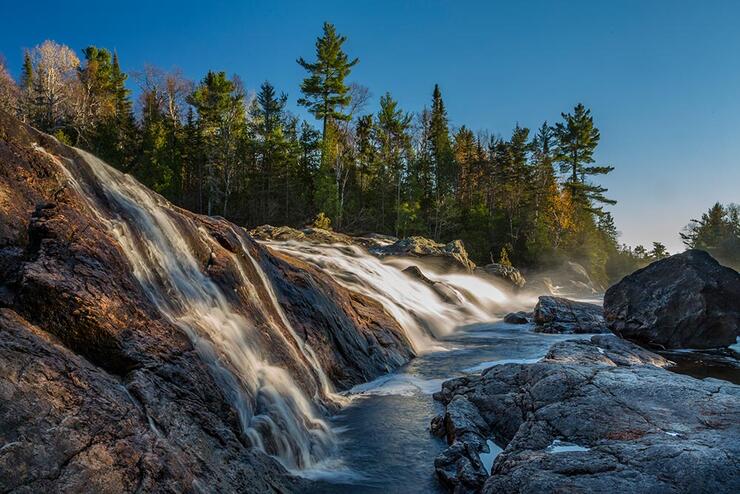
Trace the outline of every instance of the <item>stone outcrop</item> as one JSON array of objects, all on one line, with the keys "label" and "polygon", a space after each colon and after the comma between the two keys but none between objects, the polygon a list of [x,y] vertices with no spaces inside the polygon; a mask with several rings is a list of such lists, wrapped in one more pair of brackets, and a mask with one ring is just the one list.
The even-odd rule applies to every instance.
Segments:
[{"label": "stone outcrop", "polygon": [[[114,231],[90,207],[76,182],[95,183],[78,152],[0,112],[0,307],[0,446],[0,491],[29,492],[288,492],[304,490],[305,481],[294,479],[278,461],[254,448],[243,429],[237,409],[183,328],[162,315],[134,276]],[[322,393],[299,359],[301,351],[285,326],[257,269],[243,258],[248,253],[262,266],[299,338],[311,345],[322,368],[338,388],[354,385],[400,366],[412,356],[404,331],[378,304],[335,285],[328,277],[285,256],[275,254],[223,219],[203,217],[169,205],[161,197],[159,203],[182,229],[187,244],[203,275],[221,288],[229,303],[255,323],[252,336],[270,351],[261,357],[282,367],[310,397]],[[114,208],[100,190],[91,190],[95,200]]]},{"label": "stone outcrop", "polygon": [[[449,446],[434,462],[437,474],[443,484],[456,493],[604,492],[709,493],[738,492],[740,485],[736,458],[740,457],[740,387],[714,379],[699,380],[665,370],[671,364],[666,359],[612,335],[596,335],[589,340],[574,340],[554,344],[545,358],[534,364],[505,364],[487,369],[480,375],[470,375],[445,382],[435,398],[445,404],[445,413],[432,421],[432,431],[447,439]],[[496,458],[489,476],[479,456],[487,450],[486,442],[491,439],[505,449]]]},{"label": "stone outcrop", "polygon": [[525,278],[517,268],[496,263],[492,263],[485,266],[477,268],[476,271],[482,274],[491,276],[505,281],[515,288],[520,289],[524,287],[526,283]]},{"label": "stone outcrop", "polygon": [[306,241],[319,244],[351,244],[355,243],[354,239],[348,235],[324,229],[312,227],[306,227],[301,230],[286,226],[261,225],[249,231],[250,235],[257,240],[288,241]]},{"label": "stone outcrop", "polygon": [[467,252],[462,241],[458,240],[453,241],[446,244],[441,244],[420,236],[413,236],[399,240],[392,244],[384,246],[370,248],[370,252],[376,255],[383,256],[406,256],[419,257],[436,264],[445,269],[458,269],[470,272],[475,270],[475,263],[468,258]]},{"label": "stone outcrop", "polygon": [[535,331],[549,333],[605,333],[609,331],[604,321],[602,307],[595,304],[575,301],[559,297],[547,296],[540,296],[533,313],[533,320],[537,325]]},{"label": "stone outcrop", "polygon": [[706,252],[697,250],[690,250],[655,262],[629,275],[607,290],[604,299],[605,318],[610,328],[615,334],[649,347],[669,349],[682,348],[708,348],[732,345],[740,334],[740,274],[732,269],[721,265]]}]

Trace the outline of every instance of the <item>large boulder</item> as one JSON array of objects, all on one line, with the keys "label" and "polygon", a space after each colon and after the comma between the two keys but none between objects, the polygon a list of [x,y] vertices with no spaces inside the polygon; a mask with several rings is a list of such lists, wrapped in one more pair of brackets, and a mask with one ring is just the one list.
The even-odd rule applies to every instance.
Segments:
[{"label": "large boulder", "polygon": [[452,241],[446,244],[442,244],[420,236],[412,236],[397,241],[392,244],[388,245],[370,248],[370,252],[376,255],[383,256],[408,256],[424,258],[428,259],[433,262],[436,260],[440,267],[461,269],[472,273],[476,266],[474,262],[469,259],[467,252],[462,241],[458,240]]},{"label": "large boulder", "polygon": [[[443,484],[456,493],[604,492],[709,493],[740,492],[740,479],[736,459],[740,457],[740,387],[716,379],[699,380],[665,370],[671,363],[660,356],[613,335],[596,335],[589,340],[574,340],[556,343],[545,358],[535,364],[504,364],[487,369],[480,375],[470,375],[445,382],[434,398],[446,405],[443,414],[433,420],[431,431],[446,439],[449,446],[435,461],[436,474]],[[491,440],[505,449],[496,456],[490,473],[482,469],[481,456],[489,450]]]},{"label": "large boulder", "polygon": [[607,291],[604,298],[604,313],[607,324],[614,333],[622,337],[650,347],[670,349],[681,348],[709,348],[733,345],[740,334],[740,274],[729,267],[722,266],[707,253],[699,250],[689,250],[656,262],[627,276]]},{"label": "large boulder", "polygon": [[609,331],[604,321],[602,307],[595,304],[575,301],[559,297],[547,296],[540,296],[533,314],[534,321],[537,325],[536,331],[546,333],[605,333]]}]

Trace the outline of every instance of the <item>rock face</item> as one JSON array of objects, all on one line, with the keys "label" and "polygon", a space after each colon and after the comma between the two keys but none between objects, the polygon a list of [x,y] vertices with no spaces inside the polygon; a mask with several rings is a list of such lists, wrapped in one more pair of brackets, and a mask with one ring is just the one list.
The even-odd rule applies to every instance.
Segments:
[{"label": "rock face", "polygon": [[540,296],[533,314],[534,321],[537,325],[536,331],[547,333],[605,333],[609,331],[604,321],[602,308],[597,305],[583,302],[579,302],[559,297],[545,296]]},{"label": "rock face", "polygon": [[655,262],[646,267],[631,274],[607,290],[604,299],[605,318],[611,330],[622,337],[644,345],[659,348],[711,348],[734,344],[740,333],[740,274],[732,269],[722,266],[706,252],[697,250],[688,251]]},{"label": "rock face", "polygon": [[[294,479],[278,461],[257,449],[242,425],[233,395],[225,388],[222,376],[179,324],[164,316],[137,278],[120,242],[132,236],[117,224],[108,223],[92,209],[90,200],[115,210],[114,199],[95,186],[91,169],[76,151],[0,112],[0,404],[0,492],[282,492],[303,491],[306,481]],[[403,329],[375,303],[339,287],[320,273],[273,253],[224,220],[193,215],[156,198],[158,206],[178,227],[203,281],[219,286],[223,304],[252,322],[251,340],[268,350],[260,358],[282,368],[309,397],[325,393],[307,369],[303,344],[309,343],[320,366],[338,388],[354,385],[401,365],[412,356]],[[292,322],[299,341],[293,339],[257,266],[271,281],[286,319]],[[82,195],[83,184],[90,184],[90,198]],[[251,404],[259,412],[259,401]]]},{"label": "rock face", "polygon": [[511,266],[506,266],[496,263],[492,263],[477,269],[486,274],[506,281],[516,288],[522,288],[526,285],[526,280],[519,270]]},{"label": "rock face", "polygon": [[370,252],[377,255],[384,256],[405,256],[422,257],[431,260],[437,260],[441,267],[448,268],[461,269],[469,272],[473,272],[476,266],[469,258],[462,241],[458,240],[453,241],[446,244],[440,244],[426,238],[418,236],[413,236],[399,240],[392,244],[384,246],[371,248]]},{"label": "rock face", "polygon": [[[438,478],[454,492],[515,493],[546,492],[621,492],[700,493],[739,492],[740,482],[736,460],[740,455],[740,387],[713,379],[699,380],[664,370],[670,363],[661,357],[612,335],[596,335],[589,340],[574,340],[555,344],[544,359],[534,364],[507,364],[490,368],[478,376],[469,376],[447,381],[434,397],[445,405],[447,411],[432,422],[432,430],[445,438],[450,446],[435,462]],[[479,457],[488,438],[506,448],[496,458],[489,477]]]}]

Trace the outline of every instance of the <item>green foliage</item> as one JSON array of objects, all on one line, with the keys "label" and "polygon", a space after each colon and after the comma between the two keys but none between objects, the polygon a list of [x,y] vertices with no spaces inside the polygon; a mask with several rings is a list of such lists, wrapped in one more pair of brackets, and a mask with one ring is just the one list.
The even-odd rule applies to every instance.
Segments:
[{"label": "green foliage", "polygon": [[[301,85],[299,102],[322,124],[319,130],[286,111],[289,98],[268,82],[263,82],[246,109],[246,92],[238,78],[210,70],[196,86],[176,72],[147,67],[136,78],[141,87],[136,117],[126,74],[121,69],[117,54],[91,45],[83,51],[83,64],[66,47],[50,42],[25,54],[21,78],[19,112],[27,121],[43,123],[64,141],[87,148],[176,203],[200,213],[219,214],[245,225],[267,224],[314,225],[356,233],[371,231],[399,236],[422,235],[444,242],[461,237],[474,261],[484,264],[495,258],[506,264],[535,269],[556,267],[569,258],[584,265],[596,280],[606,283],[639,266],[667,255],[663,245],[655,243],[650,250],[620,246],[613,218],[603,207],[615,202],[605,196],[606,188],[591,181],[606,175],[614,168],[593,164],[601,136],[589,109],[580,104],[553,126],[545,122],[534,132],[516,124],[508,138],[475,133],[464,125],[451,127],[440,86],[434,85],[429,106],[414,117],[387,92],[380,97],[378,110],[362,112],[367,93],[347,80],[358,60],[344,53],[346,38],[325,22],[312,61],[297,59],[307,74]],[[728,260],[737,250],[737,207],[715,208],[684,232],[687,245],[705,248]],[[61,85],[54,86],[54,105],[40,105],[39,59],[43,56],[64,59],[65,83],[76,92],[59,94]],[[72,109],[60,104],[70,93],[79,104]]]},{"label": "green foliage", "polygon": [[325,134],[328,121],[333,120],[347,120],[350,116],[342,111],[351,101],[345,81],[346,77],[350,74],[352,67],[358,63],[359,59],[350,60],[342,47],[347,38],[338,34],[334,26],[326,21],[323,26],[323,36],[316,40],[315,50],[316,62],[308,62],[301,57],[297,61],[310,75],[302,81],[301,90],[305,97],[299,99],[298,103],[306,107],[318,120],[322,120]]},{"label": "green foliage", "polygon": [[575,107],[573,113],[562,113],[563,122],[557,123],[554,130],[558,143],[555,159],[561,165],[561,172],[566,173],[568,177],[565,183],[570,190],[575,202],[581,207],[600,215],[602,210],[599,204],[613,204],[617,202],[605,197],[606,188],[589,182],[587,178],[591,176],[608,174],[614,168],[610,166],[593,166],[594,161],[593,154],[600,140],[600,132],[594,125],[590,110],[579,103]]},{"label": "green foliage", "polygon": [[699,220],[693,219],[684,229],[680,235],[687,248],[706,250],[721,263],[740,270],[740,207],[736,204],[723,205],[716,202]]}]

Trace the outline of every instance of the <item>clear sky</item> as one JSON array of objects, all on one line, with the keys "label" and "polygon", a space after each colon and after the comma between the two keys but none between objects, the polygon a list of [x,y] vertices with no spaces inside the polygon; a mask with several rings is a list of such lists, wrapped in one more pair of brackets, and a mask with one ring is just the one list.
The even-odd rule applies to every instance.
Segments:
[{"label": "clear sky", "polygon": [[406,111],[417,111],[429,104],[433,83],[440,83],[452,125],[484,130],[507,137],[516,123],[535,128],[545,120],[553,122],[580,101],[591,108],[603,136],[596,159],[617,169],[602,181],[618,204],[612,208],[622,241],[632,245],[660,240],[672,251],[683,250],[677,231],[715,202],[740,202],[740,1],[627,0],[605,1],[341,1],[148,1],[144,2],[64,1],[3,2],[0,50],[17,76],[24,50],[50,38],[79,50],[90,44],[118,50],[124,70],[138,70],[147,62],[165,68],[180,67],[188,77],[198,81],[209,68],[239,74],[248,88],[255,88],[266,78],[289,95],[294,108],[303,72],[294,59],[313,56],[313,43],[326,19],[349,38],[345,46],[349,54],[361,58],[350,79],[370,88],[375,100],[389,90]]}]

